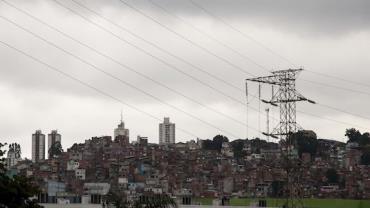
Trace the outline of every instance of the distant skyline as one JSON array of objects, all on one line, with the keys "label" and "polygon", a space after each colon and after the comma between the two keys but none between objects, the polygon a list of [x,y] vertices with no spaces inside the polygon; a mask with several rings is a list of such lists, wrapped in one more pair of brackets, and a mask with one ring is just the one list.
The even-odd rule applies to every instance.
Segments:
[{"label": "distant skyline", "polygon": [[[219,134],[227,136],[232,140],[246,137],[246,128],[234,120],[246,122],[246,107],[208,88],[204,85],[172,69],[167,65],[172,65],[233,98],[245,103],[244,80],[253,76],[265,76],[269,73],[256,65],[263,65],[268,71],[299,67],[306,69],[298,78],[297,87],[299,92],[321,105],[303,103],[298,104],[299,111],[327,118],[326,120],[297,112],[297,120],[303,128],[315,131],[319,137],[345,141],[345,129],[354,127],[364,132],[370,129],[369,91],[370,63],[370,2],[365,0],[347,1],[343,0],[311,1],[300,2],[291,0],[272,1],[262,0],[245,1],[241,0],[197,0],[196,2],[222,19],[255,40],[248,39],[193,5],[190,0],[151,0],[191,24],[191,26],[168,15],[146,0],[123,0],[167,27],[220,57],[210,55],[117,0],[59,0],[60,3],[111,32],[107,32],[77,16],[51,0],[6,0],[11,4],[102,53],[134,69],[160,83],[198,102],[193,102],[157,84],[82,46],[22,13],[0,0],[0,8],[0,41],[7,43],[129,104],[158,118],[169,117],[176,125],[176,142],[186,141],[197,138],[207,139]],[[130,130],[130,141],[136,140],[136,135],[147,136],[150,142],[158,143],[158,125],[161,121],[152,118],[48,69],[44,66],[12,50],[0,43],[0,93],[2,97],[0,104],[0,142],[21,143],[23,157],[31,158],[32,133],[39,129],[46,134],[55,129],[61,134],[64,149],[94,136],[113,135],[114,130],[120,122],[120,113],[123,108],[125,127]],[[9,20],[77,56],[163,101],[227,132],[212,127],[180,111],[162,104],[157,100],[102,73],[46,43],[12,24]],[[237,90],[201,72],[113,25],[74,3],[82,4],[113,22],[211,74],[241,89]],[[265,131],[265,104],[261,104],[261,114],[249,109],[249,137],[262,136],[251,128],[258,129],[260,116],[261,131]],[[166,62],[161,62],[116,38],[123,38]],[[311,72],[322,73],[364,84],[356,84],[315,74]],[[251,74],[243,73],[220,59],[226,60]],[[248,58],[243,58],[217,42],[221,42]],[[270,116],[278,118],[278,109],[270,107]],[[213,37],[216,41],[194,30],[192,26],[201,30]],[[250,94],[257,94],[257,85],[251,85]],[[234,119],[229,119],[208,109],[214,109]],[[264,97],[268,97],[271,89],[263,88]],[[253,100],[250,107],[258,109],[258,102]],[[270,130],[277,124],[272,118]],[[194,134],[189,135],[178,129],[183,129]],[[276,56],[259,43],[273,50]],[[322,105],[343,110],[339,112]],[[296,66],[283,59],[288,58]],[[348,115],[345,111],[360,117]],[[206,108],[197,103],[205,104]]]}]

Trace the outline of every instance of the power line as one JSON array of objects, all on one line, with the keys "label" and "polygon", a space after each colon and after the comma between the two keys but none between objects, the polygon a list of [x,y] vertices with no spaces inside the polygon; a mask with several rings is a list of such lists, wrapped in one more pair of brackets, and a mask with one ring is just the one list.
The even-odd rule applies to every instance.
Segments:
[{"label": "power line", "polygon": [[[115,23],[104,17],[98,13],[82,4],[78,2],[75,1],[77,0],[72,0],[73,2],[95,14],[107,21],[131,34],[135,35],[136,38],[137,36],[138,35],[132,33],[132,32],[125,28],[122,28],[122,26]],[[139,13],[150,19],[160,25],[171,30],[170,32],[175,32],[178,34],[180,34],[175,31],[174,31],[161,23],[143,12],[135,7],[134,7],[126,2],[119,0],[127,6]],[[239,52],[217,40],[203,31],[199,30],[195,27],[190,24],[187,24],[190,26],[194,29],[210,38],[237,53]],[[169,12],[164,8],[157,4],[152,1],[154,0],[147,0],[150,2],[155,6],[156,6],[167,13],[168,14],[178,19],[183,20],[175,15],[174,15]],[[267,71],[269,71],[267,68],[250,59],[249,57],[245,57],[257,66]],[[314,81],[304,80],[306,81],[315,83],[314,82]],[[143,40],[143,38],[141,37],[137,37],[142,40]],[[257,109],[251,108],[252,109],[256,111],[257,111]],[[173,53],[169,55],[173,56]],[[276,120],[278,119],[274,118],[272,119]],[[238,53],[242,56],[243,54]],[[351,115],[355,115],[350,113],[349,113]],[[149,42],[145,40],[145,38],[144,41]],[[158,48],[156,44],[156,48]],[[186,24],[186,21],[182,21],[185,22]],[[152,43],[149,44],[153,45]],[[257,97],[252,96],[255,98]],[[260,112],[259,109],[258,112]],[[336,87],[339,88],[341,87]],[[345,89],[347,88],[342,88]],[[350,90],[352,89],[347,89]]]},{"label": "power line", "polygon": [[[111,31],[92,21],[80,14],[68,7],[62,4],[56,0],[52,0],[62,7],[68,10],[74,14],[80,17],[91,24],[102,30],[115,37],[119,40],[124,42],[130,45],[148,55],[158,60],[168,66],[172,69],[188,77],[213,90],[226,97],[227,97],[235,102],[241,104],[239,105],[245,106],[245,103],[217,89],[203,81],[190,74],[183,71],[176,67],[153,55],[141,48],[128,41],[117,35]],[[104,19],[107,21],[112,24],[117,26],[119,28],[123,29],[123,27],[118,25],[113,22],[108,20],[109,19]],[[258,112],[258,110],[253,107],[249,107],[254,111]],[[252,97],[256,98],[257,96],[256,95],[252,95]],[[89,10],[92,10],[85,7],[83,7]],[[272,118],[272,119],[277,120],[276,118]]]},{"label": "power line", "polygon": [[351,92],[356,93],[367,95],[370,95],[370,93],[366,92],[353,89],[351,89],[339,86],[329,84],[315,81],[303,79],[299,79],[301,80],[309,83],[313,83],[314,84],[323,86],[336,89],[347,91]]},{"label": "power line", "polygon": [[302,113],[303,113],[303,112],[302,111]]},{"label": "power line", "polygon": [[[266,67],[256,62],[252,59],[248,57],[236,50],[219,40],[208,34],[202,30],[189,23],[180,17],[172,13],[162,6],[152,0],[146,0],[156,7],[163,11],[167,14],[175,18],[184,23],[193,29],[202,34],[208,38],[220,44],[226,48],[227,48],[236,54],[246,59],[255,65],[264,70],[268,72],[270,72],[270,70]],[[243,36],[247,36],[247,38],[257,42],[257,43],[261,44],[267,49],[275,53],[272,49],[266,46],[260,42],[256,40],[250,36],[244,33],[237,28],[226,22],[224,20],[210,12],[203,7],[201,6],[197,3],[191,0],[187,0],[190,2],[195,6],[202,10],[209,15],[225,24],[238,32],[243,34]],[[316,83],[323,86],[330,87],[335,87],[336,89],[340,89],[350,91],[362,93],[364,93],[364,92],[358,91],[351,89],[343,87],[341,87],[326,85],[323,83],[307,80],[301,79],[308,82]],[[309,70],[305,69],[305,71],[330,77],[334,77],[336,76],[327,75]],[[352,83],[361,84],[356,82],[350,81],[344,79],[338,78],[339,79],[343,81],[347,81]],[[277,52],[276,54],[280,56]],[[366,86],[370,86],[370,85],[364,85]],[[365,94],[369,94],[367,93],[365,91]],[[71,0],[74,1],[76,0]]]},{"label": "power line", "polygon": [[370,121],[370,118],[362,115],[352,113],[348,111],[344,110],[334,107],[324,104],[318,103],[316,103],[317,105],[327,108],[331,109],[335,111],[347,114],[352,116],[357,117],[368,120]]},{"label": "power line", "polygon": [[190,27],[194,30],[210,39],[215,42],[216,42],[226,48],[249,62],[250,62],[259,67],[269,72],[270,70],[266,67],[258,63],[249,57],[240,52],[236,50],[230,46],[204,31],[205,30],[200,29],[182,18],[175,14],[169,11],[169,10],[157,3],[153,0],[146,0],[154,6],[158,8],[164,12],[168,15],[176,19]]},{"label": "power line", "polygon": [[69,39],[70,39],[79,44],[93,51],[99,55],[104,57],[124,68],[130,71],[151,81],[158,85],[179,95],[207,109],[233,121],[245,126],[246,124],[232,117],[213,108],[209,107],[202,103],[180,92],[169,87],[162,83],[157,81],[151,77],[134,69],[134,68],[128,66],[111,57],[84,43],[78,40],[49,24],[37,18],[25,11],[18,8],[13,5],[9,4],[8,2],[4,1],[4,2],[18,11],[30,17],[40,23],[61,34]]},{"label": "power line", "polygon": [[[177,32],[168,27],[152,17],[143,12],[130,4],[122,0],[118,0],[130,8],[147,18],[158,24],[166,29],[171,32],[176,34],[176,35],[181,37],[186,40],[191,42],[194,43],[194,42]],[[267,68],[253,61],[254,64],[265,70],[269,71]],[[231,25],[230,25],[233,29],[237,30],[243,34],[243,35],[248,36],[245,34],[241,31]],[[162,7],[161,7],[158,5],[158,7],[162,9],[163,11],[167,11]],[[157,5],[151,0],[147,0],[152,3],[154,4],[152,5]],[[189,1],[191,2],[195,4],[196,4],[194,1],[190,0]],[[244,72],[245,73],[249,73],[247,72],[243,70]],[[272,53],[274,51],[270,49]],[[203,33],[201,34],[205,34],[207,33]],[[310,80],[306,80],[304,81],[308,81]],[[341,112],[345,112],[347,111],[343,111]],[[353,114],[349,113],[352,115],[355,115]],[[71,0],[74,1],[75,3],[75,0]],[[210,15],[212,16],[211,12]],[[268,47],[265,48],[269,49]],[[218,17],[216,16],[215,16],[216,18]],[[251,37],[250,37],[250,38],[254,39]],[[259,42],[256,40],[255,40],[255,41]],[[197,45],[198,44],[194,45],[197,46]],[[224,22],[223,19],[222,21]],[[225,23],[227,24],[226,21]],[[175,17],[177,17],[176,15]],[[277,55],[279,55],[278,53]],[[282,58],[284,58],[283,56]],[[259,110],[258,112],[260,112]],[[208,52],[208,49],[207,50]]]},{"label": "power line", "polygon": [[[164,12],[168,15],[176,19],[190,27],[194,30],[200,33],[210,39],[216,42],[235,53],[236,54],[246,59],[262,69],[269,71],[266,67],[256,62],[255,61],[236,50],[214,37],[205,32],[205,31],[198,28],[192,24],[188,22],[182,18],[171,12],[170,11],[153,0],[146,0],[150,3],[157,8]],[[338,109],[339,108],[332,107],[328,105],[322,104],[318,104],[324,107],[328,108],[344,113],[354,116],[363,117],[361,118],[370,119],[359,115],[354,114],[350,112]],[[317,73],[313,71],[309,70],[304,70],[316,74],[320,74],[324,76],[334,77],[335,79],[335,76],[326,75],[321,73]],[[343,90],[357,91],[354,90],[343,88]],[[331,86],[327,86],[330,87],[334,87],[337,89],[341,87]],[[347,81],[344,79],[338,78],[336,79],[342,79],[340,80]],[[322,84],[324,83],[315,82],[318,84]],[[351,82],[357,84],[362,84],[355,82]],[[198,5],[198,4],[190,0],[193,3]],[[309,82],[311,82],[308,80],[303,80]],[[253,97],[257,99],[257,96]],[[203,11],[207,13],[209,12],[205,11]],[[370,86],[370,85],[364,85],[366,86]],[[251,38],[253,37],[247,36]],[[365,92],[361,92],[359,93],[363,93]]]},{"label": "power line", "polygon": [[347,126],[355,126],[357,127],[366,129],[366,127],[365,127],[351,123],[346,122],[337,120],[335,119],[328,118],[326,117],[320,116],[310,113],[305,112],[298,110],[296,111],[299,112],[305,115],[311,116],[312,117],[319,118],[325,120],[331,121],[336,123],[340,123]]},{"label": "power line", "polygon": [[255,76],[241,67],[240,67],[228,60],[220,56],[206,48],[188,38],[172,29],[154,18],[148,15],[142,11],[138,9],[130,4],[122,0],[119,0],[120,2],[141,15],[154,22],[162,27],[168,31],[172,33],[189,43],[207,53],[215,57],[233,68],[238,70],[242,72],[243,73],[248,74],[252,76]]},{"label": "power line", "polygon": [[21,29],[29,33],[57,49],[62,51],[72,57],[89,66],[95,70],[106,75],[106,76],[110,77],[115,80],[138,91],[155,100],[180,112],[213,128],[226,133],[236,138],[238,138],[238,136],[236,136],[232,133],[222,129],[221,128],[206,121],[205,121],[198,117],[193,115],[193,114],[187,112],[176,106],[162,100],[148,92],[139,88],[134,85],[127,82],[100,68],[93,64],[74,54],[64,49],[49,41],[38,35],[27,29],[8,19],[2,16],[0,16],[3,19]]},{"label": "power line", "polygon": [[[71,0],[80,6],[97,15],[105,20],[110,23],[122,29],[127,32],[129,32],[134,35],[132,32],[122,26],[115,23],[104,17],[98,13],[82,4],[73,0]],[[61,3],[55,0],[53,0],[63,7],[71,11],[77,15],[84,18],[85,19],[91,23],[106,31],[106,29],[101,27],[102,26],[95,24],[97,23],[92,22],[85,18],[84,17],[73,10],[69,8],[64,5],[60,4]],[[139,10],[134,7],[129,6],[132,8],[136,11],[143,15],[147,15]],[[242,105],[246,105],[244,103],[239,100],[236,102],[238,102]],[[252,108],[250,108],[257,112],[261,112],[257,110],[259,109]],[[145,39],[141,37],[136,37],[138,38],[145,41]],[[272,117],[273,120],[277,120],[276,118]],[[146,17],[152,19],[150,16]],[[216,89],[212,87],[212,89],[216,90],[218,89]],[[154,18],[153,21],[157,22]],[[112,35],[112,32],[111,31],[107,31],[110,32]],[[258,96],[252,96],[256,98]],[[262,68],[266,70],[268,69],[264,68]],[[353,115],[355,114],[351,114],[349,115]],[[235,100],[233,97],[232,100],[233,98],[235,102]],[[126,2],[122,2],[124,3],[126,3]],[[159,24],[161,24],[160,21]],[[131,42],[130,45],[132,45]],[[227,96],[227,97],[231,98],[228,96]],[[137,36],[136,34],[135,37]],[[202,83],[204,83],[203,81]],[[343,112],[345,112],[344,110]]]},{"label": "power line", "polygon": [[[193,0],[186,0],[189,2],[194,6],[199,9],[213,18],[217,20],[232,30],[236,32],[245,38],[246,38],[255,43],[277,57],[278,57],[283,60],[295,67],[297,67],[297,64],[296,64],[285,56],[277,52],[263,43],[257,40],[253,37],[247,34],[231,24],[226,21],[222,18],[216,15],[198,3]],[[365,83],[353,81],[336,76],[320,72],[305,69],[308,71],[308,72],[322,76],[329,77],[333,79],[335,79],[347,82],[354,84],[363,86],[370,87],[370,85]]]},{"label": "power line", "polygon": [[171,69],[176,71],[181,74],[190,78],[197,82],[218,93],[230,99],[239,104],[244,106],[245,104],[244,102],[229,95],[205,82],[194,76],[182,70],[175,66],[156,56],[142,48],[137,46],[118,35],[109,30],[102,26],[92,21],[84,16],[80,14],[68,7],[62,4],[56,0],[52,0],[62,7],[83,19],[89,23],[109,34],[113,36],[119,40],[131,46],[145,54],[155,59],[161,63],[165,65]]},{"label": "power line", "polygon": [[122,26],[123,25],[118,24],[102,15],[94,10],[79,2],[75,0],[70,0],[72,1],[76,4],[108,22],[133,36],[142,41],[150,45],[164,53],[178,60],[203,73],[215,79],[216,80],[221,82],[239,91],[244,92],[244,90],[237,86],[223,79],[218,77],[204,69],[188,61],[181,57],[176,55],[156,44],[133,32],[127,28]]},{"label": "power line", "polygon": [[[46,68],[51,70],[72,80],[77,82],[82,85],[95,91],[122,104],[143,114],[153,119],[160,121],[163,121],[159,118],[154,115],[140,109],[120,99],[115,97],[112,95],[93,86],[67,73],[62,70],[47,63],[23,51],[1,40],[0,39],[0,43],[9,48],[23,55],[40,64],[45,66]],[[186,134],[190,135],[188,136],[198,137],[198,136],[188,131],[181,128],[177,127],[178,129]]]},{"label": "power line", "polygon": [[368,87],[369,89],[370,85],[368,84],[367,84],[360,82],[350,80],[342,78],[337,76],[331,75],[325,73],[312,71],[313,70],[307,70],[306,68],[306,71],[310,72],[310,73],[318,75],[323,76],[330,78],[335,79],[342,81],[343,81],[357,85],[363,86],[366,87]]},{"label": "power line", "polygon": [[242,36],[250,40],[258,45],[276,56],[277,56],[289,63],[293,65],[292,66],[296,67],[296,65],[291,61],[285,57],[276,52],[261,42],[257,40],[251,36],[245,33],[239,29],[235,27],[227,22],[222,18],[214,14],[199,4],[195,2],[192,0],[188,0],[191,4],[204,12],[213,18],[217,20],[234,31],[238,33]]}]

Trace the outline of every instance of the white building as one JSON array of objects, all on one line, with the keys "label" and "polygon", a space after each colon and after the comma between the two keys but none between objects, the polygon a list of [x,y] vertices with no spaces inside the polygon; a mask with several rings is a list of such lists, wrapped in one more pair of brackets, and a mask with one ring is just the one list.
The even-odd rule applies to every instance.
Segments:
[{"label": "white building", "polygon": [[114,131],[114,139],[118,136],[123,136],[127,138],[128,140],[129,138],[129,129],[125,129],[125,122],[124,124],[122,116],[121,114],[121,119],[120,123],[116,129]]},{"label": "white building", "polygon": [[170,119],[167,117],[165,117],[164,120],[164,122],[159,124],[159,144],[174,144],[175,142],[175,125],[174,123],[170,123]]},{"label": "white building", "polygon": [[[48,134],[48,150],[49,150],[51,146],[57,142],[61,143],[61,135],[56,131],[58,130],[52,130],[50,134]],[[49,157],[50,159],[50,156]]]},{"label": "white building", "polygon": [[32,133],[32,161],[34,162],[38,162],[44,160],[45,160],[45,136],[46,135],[42,134],[41,130],[37,130],[33,135]]},{"label": "white building", "polygon": [[76,179],[77,178],[80,180],[85,180],[86,178],[86,170],[84,169],[76,169],[75,172]]},{"label": "white building", "polygon": [[7,153],[6,164],[8,168],[15,166],[20,160],[21,162],[20,150],[20,146],[17,144],[12,144],[13,146],[10,145]]}]

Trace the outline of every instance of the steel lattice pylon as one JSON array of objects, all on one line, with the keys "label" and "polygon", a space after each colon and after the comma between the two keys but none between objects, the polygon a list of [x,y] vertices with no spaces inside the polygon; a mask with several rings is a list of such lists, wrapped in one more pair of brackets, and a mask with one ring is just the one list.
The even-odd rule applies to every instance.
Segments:
[{"label": "steel lattice pylon", "polygon": [[273,85],[279,87],[276,93],[273,92],[272,98],[269,101],[261,99],[262,102],[271,104],[271,105],[280,107],[280,121],[277,127],[274,128],[272,132],[266,132],[269,136],[282,139],[286,139],[288,135],[296,132],[302,128],[297,124],[296,119],[296,102],[301,101],[307,101],[311,103],[315,103],[315,102],[306,98],[302,95],[296,90],[296,79],[298,75],[303,69],[289,69],[287,70],[272,71],[272,75],[269,76],[247,79],[247,81],[255,82]]},{"label": "steel lattice pylon", "polygon": [[[283,167],[286,171],[286,182],[284,194],[286,201],[283,207],[290,208],[303,208],[304,206],[302,199],[303,188],[301,182],[301,177],[303,169],[302,163],[299,158],[295,158],[292,151],[294,146],[289,138],[290,135],[297,132],[302,129],[296,122],[296,102],[302,101],[306,101],[314,104],[315,102],[306,98],[296,90],[296,81],[298,74],[304,69],[290,69],[286,70],[273,71],[271,76],[269,76],[247,79],[247,81],[262,83],[278,87],[277,93],[272,90],[272,96],[271,100],[264,100],[260,98],[262,102],[270,104],[274,106],[280,106],[280,122],[271,133],[269,132],[263,133],[269,136],[282,139],[282,144],[285,148],[285,152],[283,152]],[[248,89],[247,91],[247,97],[248,95]]]}]

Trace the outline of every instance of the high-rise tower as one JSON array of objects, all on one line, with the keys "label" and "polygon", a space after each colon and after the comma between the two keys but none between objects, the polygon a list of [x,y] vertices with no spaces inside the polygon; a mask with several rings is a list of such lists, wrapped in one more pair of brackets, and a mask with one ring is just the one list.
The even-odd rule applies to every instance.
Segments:
[{"label": "high-rise tower", "polygon": [[118,137],[127,138],[127,142],[129,139],[129,129],[126,129],[125,127],[125,123],[123,121],[123,116],[121,112],[121,119],[119,124],[117,128],[114,129],[114,139],[116,139]]},{"label": "high-rise tower", "polygon": [[164,122],[159,124],[159,144],[174,144],[175,142],[175,124],[170,122],[170,118],[166,117],[164,118]]},{"label": "high-rise tower", "polygon": [[[59,134],[57,130],[52,130],[50,134],[48,134],[48,153],[49,151],[49,150],[51,147],[53,145],[57,142],[61,143],[61,135]],[[50,156],[49,154],[49,158],[51,158]]]},{"label": "high-rise tower", "polygon": [[45,136],[46,135],[42,134],[41,130],[37,130],[33,135],[32,133],[32,161],[35,162],[39,162],[45,160]]}]

